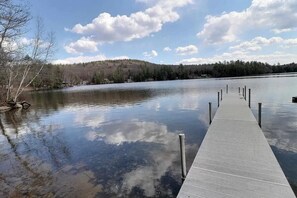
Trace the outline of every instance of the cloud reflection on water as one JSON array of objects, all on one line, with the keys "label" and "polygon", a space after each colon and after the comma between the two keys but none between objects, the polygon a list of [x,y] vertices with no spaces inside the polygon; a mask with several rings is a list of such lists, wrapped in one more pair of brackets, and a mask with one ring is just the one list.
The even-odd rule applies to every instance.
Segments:
[{"label": "cloud reflection on water", "polygon": [[180,109],[187,110],[197,110],[199,107],[199,99],[202,97],[197,93],[188,93],[190,94],[185,94],[181,95],[181,99],[179,100],[182,102],[178,104],[180,105],[178,105]]},{"label": "cloud reflection on water", "polygon": [[103,125],[99,131],[91,131],[87,133],[86,138],[93,141],[97,139],[104,139],[105,142],[109,144],[114,144],[119,145],[125,142],[131,143],[140,141],[141,142],[149,142],[167,145],[168,144],[177,137],[176,133],[169,132],[166,125],[153,122],[141,121],[137,119],[133,119],[128,121],[117,121]]},{"label": "cloud reflection on water", "polygon": [[286,103],[288,104],[268,103],[269,104],[264,103],[263,113],[262,117],[262,125],[263,131],[270,145],[280,149],[296,153],[297,155],[297,139],[296,135],[297,121],[297,114],[296,116],[297,109],[297,105]]},{"label": "cloud reflection on water", "polygon": [[149,165],[140,165],[135,169],[123,175],[122,191],[116,193],[128,194],[136,187],[142,189],[145,195],[150,197],[155,196],[156,189],[160,184],[160,179],[169,169],[178,158],[179,152],[178,137],[177,132],[170,132],[166,125],[154,122],[141,121],[137,119],[133,119],[128,121],[119,121],[103,125],[98,131],[91,131],[86,134],[86,139],[90,141],[102,140],[108,144],[121,145],[125,143],[134,143],[139,142],[159,144],[160,146],[149,149],[150,160]]},{"label": "cloud reflection on water", "polygon": [[[101,186],[95,183],[96,178],[94,173],[86,168],[84,164],[76,164],[66,165],[69,161],[71,157],[71,153],[68,145],[65,139],[61,134],[56,132],[61,128],[50,125],[42,125],[39,119],[30,119],[34,123],[28,122],[15,122],[20,115],[17,113],[11,116],[11,112],[0,116],[0,135],[1,139],[0,146],[0,197],[89,197],[93,197],[102,190]],[[26,117],[21,118],[26,119]]]},{"label": "cloud reflection on water", "polygon": [[[78,112],[78,113],[75,117],[74,122],[82,126],[90,127],[94,129],[100,127],[106,120],[105,116],[105,112],[103,111],[99,111],[101,112],[94,112],[90,115],[82,112]],[[98,115],[93,115],[96,113]]]}]

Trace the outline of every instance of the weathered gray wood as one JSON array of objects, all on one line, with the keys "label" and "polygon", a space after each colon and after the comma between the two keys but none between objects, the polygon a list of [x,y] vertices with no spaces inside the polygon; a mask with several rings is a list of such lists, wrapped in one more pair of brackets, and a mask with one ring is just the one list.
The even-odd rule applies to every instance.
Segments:
[{"label": "weathered gray wood", "polygon": [[251,89],[249,89],[249,101],[248,99],[249,108],[251,108]]},{"label": "weathered gray wood", "polygon": [[262,125],[262,103],[258,103],[258,123],[261,128]]},{"label": "weathered gray wood", "polygon": [[246,97],[247,89],[245,85],[244,91],[245,91],[244,98],[246,101]]},{"label": "weathered gray wood", "polygon": [[218,92],[218,108],[220,105],[220,92]]},{"label": "weathered gray wood", "polygon": [[294,198],[295,196],[264,135],[256,120],[243,97],[233,94],[227,94],[224,98],[211,124],[184,182],[178,195],[181,198],[213,198],[230,197],[251,198],[255,197],[260,198],[272,198],[276,197],[287,198]]},{"label": "weathered gray wood", "polygon": [[180,145],[180,149],[181,163],[182,176],[182,180],[184,180],[185,179],[187,174],[186,167],[186,162],[185,147],[185,135],[183,134],[179,134]]},{"label": "weathered gray wood", "polygon": [[212,120],[212,109],[211,104],[213,103],[209,102],[209,124],[211,124]]}]

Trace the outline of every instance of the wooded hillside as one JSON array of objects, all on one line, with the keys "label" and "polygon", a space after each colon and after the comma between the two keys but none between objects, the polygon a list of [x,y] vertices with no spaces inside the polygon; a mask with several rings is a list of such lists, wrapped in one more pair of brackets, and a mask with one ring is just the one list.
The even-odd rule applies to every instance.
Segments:
[{"label": "wooded hillside", "polygon": [[82,84],[94,84],[115,83],[166,80],[185,79],[191,79],[209,77],[220,77],[243,76],[266,74],[272,73],[297,72],[297,64],[293,63],[285,65],[270,65],[266,63],[256,62],[247,62],[239,61],[221,62],[212,64],[194,65],[163,65],[137,60],[109,60],[105,61],[102,61],[86,63],[63,65],[55,65],[49,64],[44,67],[43,70],[33,83],[33,88],[59,88],[65,86],[70,86]]}]

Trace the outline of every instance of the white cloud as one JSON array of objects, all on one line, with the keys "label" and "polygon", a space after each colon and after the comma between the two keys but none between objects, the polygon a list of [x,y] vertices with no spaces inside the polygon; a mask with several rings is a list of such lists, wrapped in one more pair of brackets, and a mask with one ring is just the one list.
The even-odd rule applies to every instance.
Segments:
[{"label": "white cloud", "polygon": [[270,64],[275,64],[280,63],[285,64],[295,62],[297,62],[297,58],[295,53],[275,52],[271,54],[250,54],[246,52],[240,51],[234,51],[234,52],[219,54],[221,55],[216,55],[212,57],[204,58],[195,58],[185,59],[181,61],[180,62],[180,63],[185,64],[200,64],[211,63],[235,60],[249,61],[253,61],[266,62]]},{"label": "white cloud", "polygon": [[219,16],[210,16],[210,15],[206,17],[206,22],[204,25],[203,30],[196,35],[202,38],[207,42],[215,44],[217,43],[228,42],[236,40],[238,35],[249,30],[262,29],[266,29],[268,28],[275,32],[289,31],[297,27],[297,16],[296,12],[297,8],[297,0],[264,0],[253,0],[251,6],[241,12],[234,12],[224,13]]},{"label": "white cloud", "polygon": [[288,29],[273,29],[272,31],[276,34],[280,34],[286,32],[294,31],[294,29],[290,28],[286,28]]},{"label": "white cloud", "polygon": [[[16,40],[12,39],[5,39],[2,44],[5,51],[10,52],[14,51],[19,50],[27,49],[27,53],[32,50],[32,46],[34,46],[34,43],[35,39],[28,38],[24,37],[21,37]],[[39,42],[39,46],[40,48],[44,48],[48,47],[49,43],[43,40],[40,40]]]},{"label": "white cloud", "polygon": [[[188,64],[199,64],[220,62],[227,61],[236,60],[251,61],[255,61],[266,62],[272,64],[282,63],[283,64],[297,62],[297,57],[295,53],[293,53],[297,45],[297,38],[286,39],[281,37],[275,37],[267,38],[259,36],[247,41],[245,41],[233,46],[229,47],[230,52],[227,52],[209,57],[204,58],[200,57],[195,57],[188,59],[184,59],[179,63]],[[265,48],[271,48],[275,49],[273,53],[265,53]]]},{"label": "white cloud", "polygon": [[241,50],[256,51],[261,50],[263,46],[267,46],[269,45],[276,44],[280,43],[284,41],[284,39],[280,37],[273,37],[268,39],[264,37],[256,37],[250,41],[246,41],[234,46],[232,46],[228,49],[235,50]]},{"label": "white cloud", "polygon": [[2,46],[4,51],[7,52],[11,52],[16,51],[19,47],[17,43],[18,42],[14,42],[16,41],[5,39],[7,40],[3,40]]},{"label": "white cloud", "polygon": [[87,62],[98,61],[105,60],[107,59],[105,55],[99,54],[100,55],[92,56],[80,56],[67,58],[63,59],[59,59],[52,62],[54,64],[65,64],[80,63]]},{"label": "white cloud", "polygon": [[158,53],[154,50],[150,51],[152,52],[144,52],[143,55],[144,56],[147,58],[152,58],[158,56]]},{"label": "white cloud", "polygon": [[283,42],[286,44],[286,47],[291,46],[297,46],[297,38],[293,39],[288,39]]},{"label": "white cloud", "polygon": [[[180,16],[176,11],[176,9],[187,5],[193,2],[190,0],[157,0],[155,5],[143,11],[136,12],[129,15],[130,16],[124,15],[111,16],[111,14],[105,12],[100,14],[89,23],[85,25],[77,24],[71,29],[65,28],[66,31],[70,31],[85,36],[81,40],[83,39],[94,42],[100,44],[107,42],[124,41],[130,41],[136,39],[147,37],[153,33],[160,31],[165,23],[174,22],[178,20]],[[82,47],[77,42],[72,42],[72,47],[67,52],[79,52],[78,48]],[[95,48],[92,42],[92,50],[96,49]]]},{"label": "white cloud", "polygon": [[100,55],[90,56],[80,56],[67,58],[63,59],[59,59],[52,62],[54,64],[66,64],[81,63],[97,61],[110,60],[128,59],[130,58],[127,56],[121,56],[110,58],[109,58],[102,54],[98,54]]},{"label": "white cloud", "polygon": [[234,25],[233,24],[233,23],[237,23],[242,20],[242,16],[238,13],[234,12],[228,14],[224,14],[218,17],[214,16],[207,16],[206,19],[207,21],[202,31],[197,34],[198,37],[203,38],[205,42],[210,43],[217,43],[228,42],[232,41],[236,39],[236,34],[238,33],[239,29],[240,28],[237,28],[238,24]]},{"label": "white cloud", "polygon": [[198,53],[198,48],[194,45],[187,45],[189,46],[180,47],[176,48],[176,53],[180,55],[189,55],[193,54]]},{"label": "white cloud", "polygon": [[69,43],[69,44],[64,46],[64,48],[67,53],[74,54],[82,54],[86,52],[97,52],[98,50],[97,46],[98,44],[98,43],[91,40],[87,38],[83,37],[82,38],[74,42]]},{"label": "white cloud", "polygon": [[173,50],[169,47],[165,47],[163,50],[163,51],[168,52],[172,51]]},{"label": "white cloud", "polygon": [[279,37],[273,37],[269,38],[261,37],[255,37],[255,38],[249,41],[244,41],[237,45],[229,47],[230,50],[252,51],[256,51],[260,50],[264,47],[274,45],[276,45],[275,48],[278,47],[288,48],[293,47],[297,45],[297,38],[291,39],[286,39]]},{"label": "white cloud", "polygon": [[129,57],[127,56],[116,56],[118,57],[113,57],[109,59],[111,60],[122,60],[129,59]]},{"label": "white cloud", "polygon": [[25,37],[24,37],[20,38],[20,40],[18,42],[19,45],[22,46],[27,46],[33,43],[34,41],[34,39],[29,39]]}]

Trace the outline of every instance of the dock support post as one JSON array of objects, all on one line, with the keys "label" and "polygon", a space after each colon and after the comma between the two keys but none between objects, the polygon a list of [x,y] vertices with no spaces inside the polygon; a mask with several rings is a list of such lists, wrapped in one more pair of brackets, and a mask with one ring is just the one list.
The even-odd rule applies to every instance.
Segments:
[{"label": "dock support post", "polygon": [[182,178],[182,181],[184,181],[186,177],[187,172],[186,169],[186,163],[185,148],[185,134],[179,134],[180,147],[181,161]]},{"label": "dock support post", "polygon": [[249,89],[249,101],[248,99],[249,108],[251,108],[251,89]]},{"label": "dock support post", "polygon": [[246,101],[246,87],[245,85],[244,92],[245,90],[244,98]]},{"label": "dock support post", "polygon": [[240,93],[240,87],[238,87],[239,95]]},{"label": "dock support post", "polygon": [[220,104],[220,92],[218,92],[218,108]]},{"label": "dock support post", "polygon": [[228,83],[226,86],[226,94],[228,94]]},{"label": "dock support post", "polygon": [[209,124],[211,124],[212,120],[212,115],[211,114],[212,110],[211,106],[211,102],[209,102]]},{"label": "dock support post", "polygon": [[262,107],[262,103],[258,103],[258,123],[261,129],[261,119]]},{"label": "dock support post", "polygon": [[242,94],[244,98],[244,86],[242,89]]},{"label": "dock support post", "polygon": [[223,92],[222,88],[221,91],[221,99],[222,101]]}]

